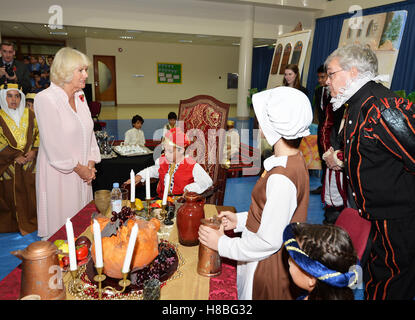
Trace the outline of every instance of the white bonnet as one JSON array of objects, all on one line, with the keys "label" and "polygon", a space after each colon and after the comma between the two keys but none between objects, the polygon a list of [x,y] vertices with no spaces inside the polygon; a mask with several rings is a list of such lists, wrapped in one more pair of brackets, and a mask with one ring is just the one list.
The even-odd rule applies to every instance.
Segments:
[{"label": "white bonnet", "polygon": [[288,140],[294,139],[310,135],[309,126],[311,125],[313,117],[311,104],[307,96],[299,90],[286,86],[281,86],[254,94],[252,98],[253,105],[256,116],[261,129],[268,143],[272,146],[282,137]]}]

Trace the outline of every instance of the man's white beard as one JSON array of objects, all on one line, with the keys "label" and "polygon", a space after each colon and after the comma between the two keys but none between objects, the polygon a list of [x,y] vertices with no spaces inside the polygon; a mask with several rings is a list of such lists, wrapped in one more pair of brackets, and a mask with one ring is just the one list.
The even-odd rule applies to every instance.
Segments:
[{"label": "man's white beard", "polygon": [[373,80],[374,81],[378,80],[381,81],[389,81],[389,75],[380,75],[376,76],[369,72],[361,74],[359,73],[357,77],[352,79],[347,80],[345,87],[339,89],[339,92],[336,97],[332,97],[331,102],[333,107],[333,111],[337,110],[348,100],[361,88],[368,82]]}]

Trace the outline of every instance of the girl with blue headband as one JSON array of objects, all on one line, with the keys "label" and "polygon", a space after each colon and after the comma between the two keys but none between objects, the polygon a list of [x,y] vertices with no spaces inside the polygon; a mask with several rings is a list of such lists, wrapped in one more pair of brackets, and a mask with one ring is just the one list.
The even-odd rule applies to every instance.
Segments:
[{"label": "girl with blue headband", "polygon": [[299,298],[305,300],[354,300],[354,296],[352,288],[361,282],[359,270],[360,270],[357,256],[351,240],[347,232],[338,226],[330,225],[316,225],[304,223],[291,223],[285,229],[283,235],[284,246],[289,255],[288,265],[291,276],[296,285],[307,292],[307,293]]}]

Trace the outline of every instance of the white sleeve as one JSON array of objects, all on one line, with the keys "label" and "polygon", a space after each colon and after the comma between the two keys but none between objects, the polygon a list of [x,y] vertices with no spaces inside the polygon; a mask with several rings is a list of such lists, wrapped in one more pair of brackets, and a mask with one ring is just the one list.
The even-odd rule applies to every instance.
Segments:
[{"label": "white sleeve", "polygon": [[143,131],[141,130],[140,129],[138,143],[140,146],[144,146],[145,144],[145,136]]},{"label": "white sleeve", "polygon": [[233,131],[231,135],[231,152],[232,154],[238,152],[239,150],[240,145],[239,136],[238,132],[234,131]]},{"label": "white sleeve", "polygon": [[194,167],[192,172],[194,180],[194,182],[185,186],[184,189],[190,192],[195,192],[199,194],[203,193],[206,190],[211,186],[212,186],[213,182],[209,175],[206,172],[200,165],[200,164],[196,163]]},{"label": "white sleeve", "polygon": [[237,225],[235,229],[234,228],[234,232],[242,232],[245,228],[248,215],[248,213],[246,210],[245,212],[241,212],[237,213]]},{"label": "white sleeve", "polygon": [[126,131],[125,134],[124,144],[130,144],[133,139],[132,133],[131,129],[130,129]]},{"label": "white sleeve", "polygon": [[149,170],[149,177],[152,178],[159,178],[159,169],[160,167],[159,162],[159,158],[156,160],[154,165],[146,168],[137,173],[136,175],[140,175],[142,177],[141,182],[144,182],[145,180],[146,174],[146,170]]},{"label": "white sleeve", "polygon": [[281,248],[283,240],[282,235],[285,228],[288,225],[297,206],[296,187],[286,176],[278,174],[273,174],[268,178],[266,189],[266,196],[267,200],[263,210],[259,230],[255,233],[245,229],[241,238],[230,238],[225,235],[219,238],[218,251],[221,256],[240,261],[259,261],[264,259],[275,253]]}]

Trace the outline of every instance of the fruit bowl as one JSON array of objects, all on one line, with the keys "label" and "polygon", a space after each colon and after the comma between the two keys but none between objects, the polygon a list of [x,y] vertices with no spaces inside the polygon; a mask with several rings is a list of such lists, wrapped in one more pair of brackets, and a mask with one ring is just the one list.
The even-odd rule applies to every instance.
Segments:
[{"label": "fruit bowl", "polygon": [[[162,283],[164,283],[174,275],[180,265],[179,256],[176,246],[165,240],[161,240],[158,245],[159,253],[157,257],[148,265],[141,269],[133,269],[128,276],[128,279],[131,280],[131,285],[125,288],[125,293],[129,293],[133,291],[138,291],[143,289],[144,281],[152,278],[156,278]],[[86,266],[86,274],[92,285],[96,286],[99,284],[93,280],[97,273],[93,260],[90,258]],[[106,276],[106,278],[102,283],[102,287],[110,286],[118,290],[122,289],[119,285],[119,279],[117,279]]]},{"label": "fruit bowl", "polygon": [[[75,239],[75,243],[77,264],[78,267],[85,265],[89,260],[91,256],[91,250],[90,252],[91,245],[91,241],[85,236],[81,236]],[[64,271],[68,271],[69,267],[69,252],[68,245],[66,240],[58,239],[54,243],[58,249],[57,254],[58,252],[58,259],[60,267]]]}]

